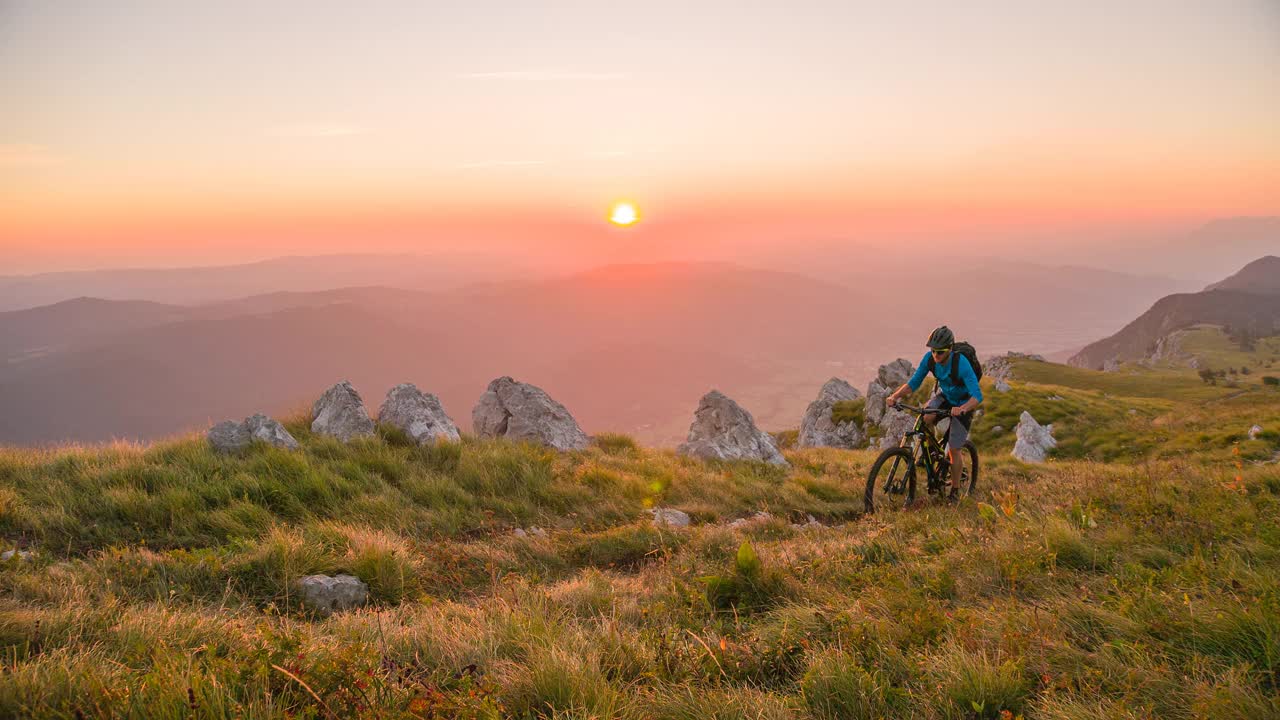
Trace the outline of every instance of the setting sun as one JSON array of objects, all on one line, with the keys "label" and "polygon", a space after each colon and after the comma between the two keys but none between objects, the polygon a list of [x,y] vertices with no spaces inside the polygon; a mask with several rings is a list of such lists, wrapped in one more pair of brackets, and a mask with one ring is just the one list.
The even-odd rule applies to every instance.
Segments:
[{"label": "setting sun", "polygon": [[638,213],[636,207],[631,203],[621,202],[615,204],[612,208],[609,219],[610,222],[619,226],[629,226],[635,224],[639,219]]}]

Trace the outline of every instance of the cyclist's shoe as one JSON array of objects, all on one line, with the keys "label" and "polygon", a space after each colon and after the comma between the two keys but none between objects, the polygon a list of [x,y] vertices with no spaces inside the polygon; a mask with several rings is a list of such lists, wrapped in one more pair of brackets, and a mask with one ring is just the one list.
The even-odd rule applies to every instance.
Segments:
[{"label": "cyclist's shoe", "polygon": [[944,486],[945,494],[945,498],[950,502],[956,502],[960,499],[959,488],[949,482]]}]

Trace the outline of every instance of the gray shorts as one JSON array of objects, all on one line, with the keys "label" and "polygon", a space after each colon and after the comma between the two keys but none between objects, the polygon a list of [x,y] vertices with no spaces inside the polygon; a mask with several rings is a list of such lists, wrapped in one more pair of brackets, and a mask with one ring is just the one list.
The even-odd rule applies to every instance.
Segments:
[{"label": "gray shorts", "polygon": [[[972,411],[956,416],[946,416],[949,426],[947,444],[948,449],[960,449],[968,439],[973,416]],[[945,409],[949,410],[953,405],[940,393],[930,399],[925,407],[933,409]]]}]

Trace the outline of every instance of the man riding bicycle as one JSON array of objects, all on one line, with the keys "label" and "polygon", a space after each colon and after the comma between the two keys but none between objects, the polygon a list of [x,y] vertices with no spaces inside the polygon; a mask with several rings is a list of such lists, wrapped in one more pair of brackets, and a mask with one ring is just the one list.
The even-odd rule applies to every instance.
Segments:
[{"label": "man riding bicycle", "polygon": [[[912,377],[903,385],[886,398],[886,407],[893,407],[903,395],[918,389],[930,371],[935,375],[939,391],[926,405],[929,409],[950,410],[951,421],[948,435],[947,452],[950,463],[950,497],[955,498],[961,485],[964,468],[964,456],[961,450],[967,440],[974,410],[983,400],[977,376],[967,357],[959,353],[952,359],[955,336],[948,327],[942,326],[933,331],[927,342],[928,349]],[[931,428],[939,421],[940,415],[931,414],[924,417]]]}]

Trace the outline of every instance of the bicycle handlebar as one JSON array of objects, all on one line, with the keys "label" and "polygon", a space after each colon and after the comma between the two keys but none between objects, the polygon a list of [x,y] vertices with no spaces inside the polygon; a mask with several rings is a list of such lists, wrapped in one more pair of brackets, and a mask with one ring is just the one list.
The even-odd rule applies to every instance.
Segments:
[{"label": "bicycle handlebar", "polygon": [[905,410],[918,414],[949,414],[951,409],[935,408],[925,408],[917,407],[900,403],[895,403],[890,406],[892,409]]}]

